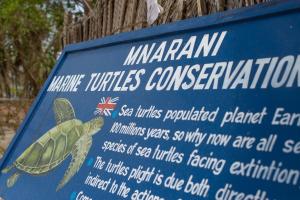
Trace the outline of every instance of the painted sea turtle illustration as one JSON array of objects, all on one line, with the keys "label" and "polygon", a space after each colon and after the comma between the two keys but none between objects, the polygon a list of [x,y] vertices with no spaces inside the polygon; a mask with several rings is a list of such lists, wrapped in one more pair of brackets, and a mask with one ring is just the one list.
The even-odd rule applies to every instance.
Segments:
[{"label": "painted sea turtle illustration", "polygon": [[54,100],[53,108],[57,125],[48,131],[35,142],[26,149],[16,160],[12,165],[2,170],[2,173],[7,173],[14,168],[16,168],[16,172],[7,180],[7,186],[12,187],[16,182],[20,176],[21,172],[33,175],[42,175],[57,167],[61,163],[70,155],[73,157],[62,179],[58,185],[56,191],[60,190],[80,169],[87,155],[92,144],[92,136],[102,129],[104,122],[103,117],[97,117],[85,123],[76,118],[74,110],[70,102],[64,98],[58,98]]}]

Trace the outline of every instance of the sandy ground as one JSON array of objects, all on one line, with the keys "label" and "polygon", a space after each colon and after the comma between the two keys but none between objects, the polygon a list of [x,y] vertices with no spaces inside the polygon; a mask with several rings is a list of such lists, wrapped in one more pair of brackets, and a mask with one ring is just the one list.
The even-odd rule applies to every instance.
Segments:
[{"label": "sandy ground", "polygon": [[17,129],[23,120],[29,107],[31,103],[31,101],[26,100],[16,101],[0,100],[0,157],[2,157],[2,155],[6,148],[7,148],[11,141],[14,136]]}]

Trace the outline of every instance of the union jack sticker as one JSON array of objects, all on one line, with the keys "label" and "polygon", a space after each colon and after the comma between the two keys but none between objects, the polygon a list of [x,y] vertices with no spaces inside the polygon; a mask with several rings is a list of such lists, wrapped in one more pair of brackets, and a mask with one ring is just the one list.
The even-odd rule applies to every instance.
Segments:
[{"label": "union jack sticker", "polygon": [[113,97],[103,97],[102,96],[100,104],[99,102],[96,109],[94,112],[95,115],[98,115],[111,116],[113,110],[116,108],[117,104],[116,102],[119,100],[119,97],[111,98]]}]

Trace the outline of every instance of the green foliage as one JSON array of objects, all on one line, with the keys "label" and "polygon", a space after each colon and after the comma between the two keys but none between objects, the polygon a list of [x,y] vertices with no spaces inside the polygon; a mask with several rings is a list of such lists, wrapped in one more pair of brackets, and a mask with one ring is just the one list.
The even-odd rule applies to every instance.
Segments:
[{"label": "green foliage", "polygon": [[4,28],[9,28],[8,31],[12,30],[10,28],[16,28],[23,32],[25,34],[29,32],[30,31],[38,31],[45,30],[49,24],[46,18],[45,17],[45,13],[39,8],[40,6],[41,1],[39,0],[31,0],[27,1],[17,0],[4,0],[4,5],[0,7],[0,12],[1,20],[3,23]]},{"label": "green foliage", "polygon": [[14,96],[19,95],[29,97],[34,97],[37,93],[54,64],[57,54],[60,50],[60,41],[63,24],[63,17],[66,6],[64,1],[52,0],[45,1],[39,0],[1,0],[0,3],[0,96]]}]

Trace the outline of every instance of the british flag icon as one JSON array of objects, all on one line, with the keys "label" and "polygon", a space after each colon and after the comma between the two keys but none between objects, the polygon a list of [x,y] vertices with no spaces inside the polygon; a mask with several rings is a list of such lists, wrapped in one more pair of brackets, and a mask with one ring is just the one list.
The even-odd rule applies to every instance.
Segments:
[{"label": "british flag icon", "polygon": [[96,115],[112,116],[111,115],[113,110],[116,108],[117,104],[116,102],[119,100],[119,97],[111,98],[113,97],[103,97],[102,96],[100,104],[99,102],[97,106],[97,107],[94,113]]}]

